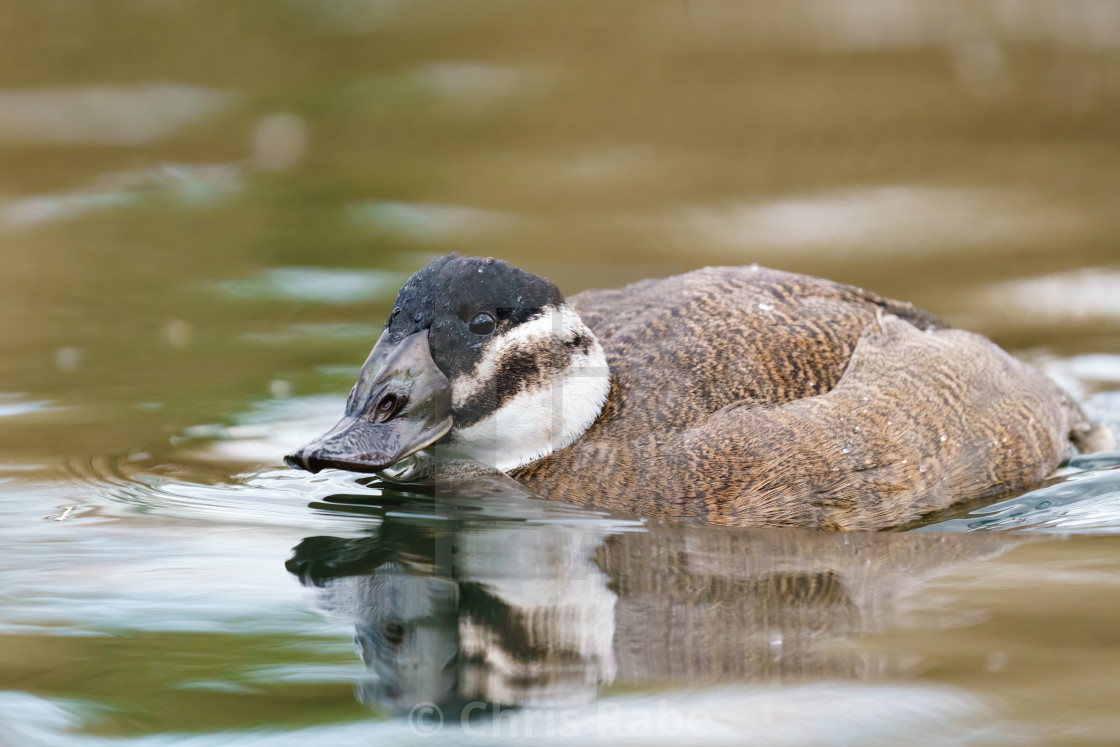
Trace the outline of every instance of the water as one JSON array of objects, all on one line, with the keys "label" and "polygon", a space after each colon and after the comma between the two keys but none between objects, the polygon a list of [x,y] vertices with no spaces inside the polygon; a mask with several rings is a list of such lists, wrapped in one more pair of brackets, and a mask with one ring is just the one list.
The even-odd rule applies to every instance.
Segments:
[{"label": "water", "polygon": [[1119,729],[1120,454],[1076,458],[1035,492],[951,510],[907,531],[852,535],[681,526],[539,501],[496,477],[409,492],[336,471],[312,476],[283,468],[280,456],[332,424],[404,277],[445,250],[498,256],[550,276],[568,293],[715,264],[759,264],[823,275],[912,301],[991,338],[1048,371],[1101,420],[1120,428],[1120,223],[1117,219],[1120,16],[1106,3],[979,3],[951,8],[925,3],[574,3],[230,2],[217,6],[113,0],[94,9],[48,2],[9,8],[0,22],[0,643],[0,745],[273,745],[528,741],[775,744],[1110,743]]}]

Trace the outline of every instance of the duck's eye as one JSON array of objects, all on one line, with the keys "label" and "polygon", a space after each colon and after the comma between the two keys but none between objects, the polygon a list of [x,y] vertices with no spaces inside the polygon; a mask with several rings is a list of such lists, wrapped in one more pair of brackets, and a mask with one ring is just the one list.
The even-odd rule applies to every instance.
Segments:
[{"label": "duck's eye", "polygon": [[481,336],[485,336],[490,334],[494,331],[496,324],[493,316],[486,312],[479,312],[471,321],[469,325],[469,330],[474,334]]}]

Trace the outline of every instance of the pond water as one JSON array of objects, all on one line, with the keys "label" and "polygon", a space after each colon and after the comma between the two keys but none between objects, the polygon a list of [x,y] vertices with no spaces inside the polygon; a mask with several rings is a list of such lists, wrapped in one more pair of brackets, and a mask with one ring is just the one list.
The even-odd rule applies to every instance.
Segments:
[{"label": "pond water", "polygon": [[498,256],[551,277],[568,293],[715,264],[759,264],[822,275],[911,301],[991,338],[1052,374],[1100,420],[1120,425],[1120,5],[1095,2],[756,2],[253,0],[219,3],[48,0],[5,9],[0,29],[0,746],[415,744],[511,740],[767,744],[1114,743],[1120,725],[1120,453],[1077,457],[1039,489],[985,506],[962,506],[903,532],[844,534],[674,525],[540,501],[497,476],[412,493],[333,470],[316,476],[283,468],[282,455],[333,423],[404,277],[444,251]]}]

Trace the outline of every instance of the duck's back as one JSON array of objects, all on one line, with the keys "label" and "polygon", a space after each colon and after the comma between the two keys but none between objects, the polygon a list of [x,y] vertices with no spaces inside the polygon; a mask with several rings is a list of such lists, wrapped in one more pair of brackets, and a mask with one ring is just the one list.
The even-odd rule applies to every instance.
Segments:
[{"label": "duck's back", "polygon": [[857,288],[813,277],[751,266],[706,268],[679,276],[643,281],[621,289],[585,291],[569,298],[569,302],[602,343],[613,374],[622,390],[629,423],[648,416],[650,429],[685,427],[720,407],[740,400],[777,404],[827,392],[840,380],[862,331],[882,308],[922,329],[946,327],[938,318],[909,304],[884,299]]},{"label": "duck's back", "polygon": [[579,293],[568,300],[602,343],[611,371],[611,394],[600,420],[576,443],[512,474],[547,498],[674,518],[695,518],[714,523],[869,528],[901,524],[956,501],[1025,487],[1047,475],[1069,452],[1071,438],[1105,438],[1054,383],[981,337],[949,329],[936,317],[912,306],[822,279],[753,267],[706,269],[668,279],[645,281],[622,289]]}]

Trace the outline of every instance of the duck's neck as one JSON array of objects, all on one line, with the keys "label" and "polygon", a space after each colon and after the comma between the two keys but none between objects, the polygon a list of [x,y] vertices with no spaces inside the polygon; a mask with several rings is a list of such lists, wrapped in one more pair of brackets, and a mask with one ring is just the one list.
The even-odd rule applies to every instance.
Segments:
[{"label": "duck's neck", "polygon": [[451,456],[471,458],[505,471],[525,466],[573,443],[588,430],[601,413],[610,390],[610,371],[600,342],[570,306],[563,304],[549,307],[502,338],[495,339],[472,374],[453,383],[453,409],[463,416],[449,437],[448,450]]}]

